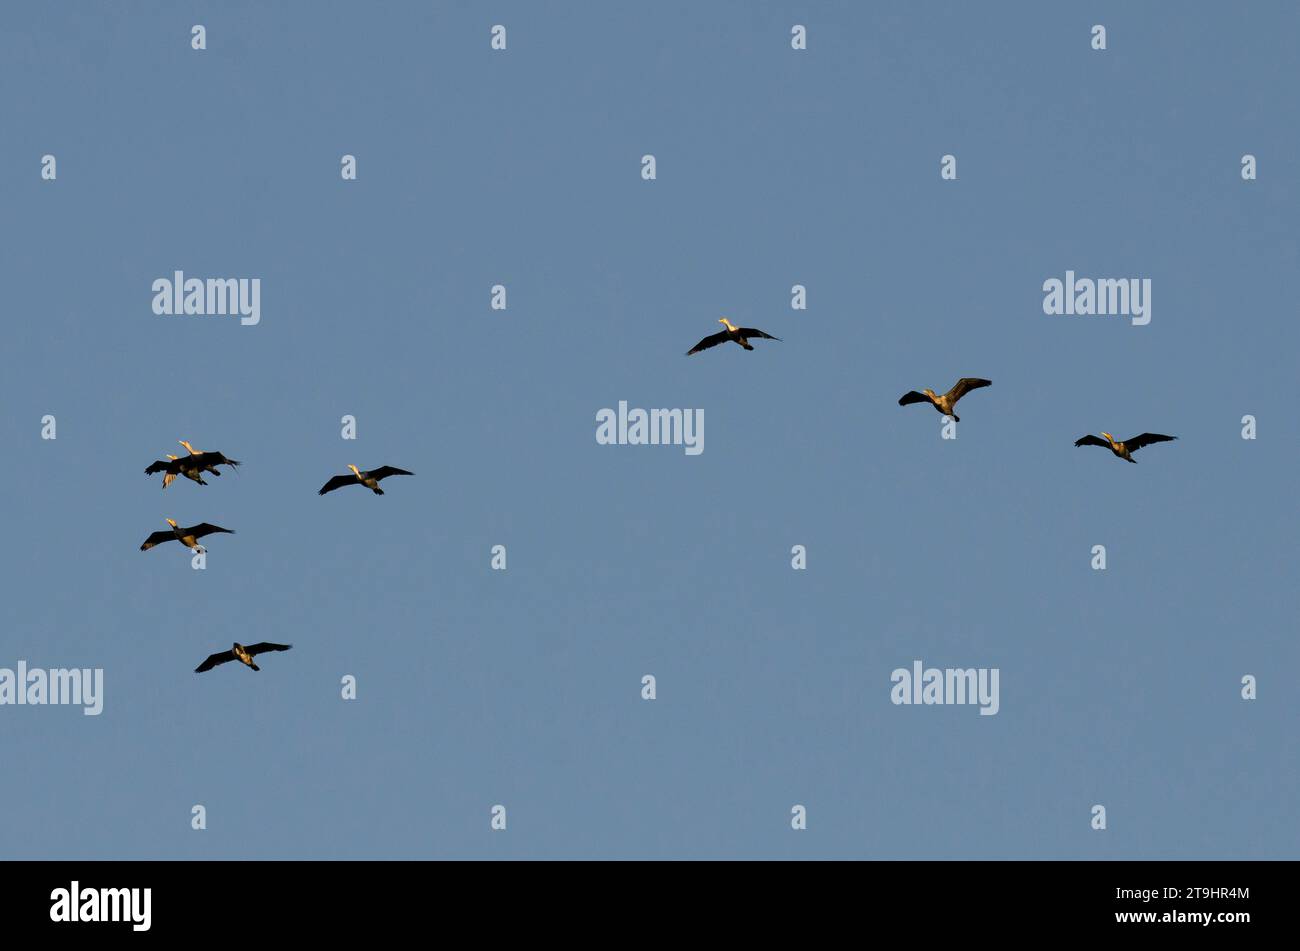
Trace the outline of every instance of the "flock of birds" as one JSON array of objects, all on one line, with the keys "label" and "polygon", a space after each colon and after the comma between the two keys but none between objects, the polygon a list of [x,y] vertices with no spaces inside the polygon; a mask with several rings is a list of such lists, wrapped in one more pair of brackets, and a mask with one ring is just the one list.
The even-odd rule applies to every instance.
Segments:
[{"label": "flock of birds", "polygon": [[[202,486],[208,485],[202,475],[221,476],[219,466],[225,465],[236,471],[241,463],[216,451],[198,451],[188,441],[180,440],[188,455],[183,456],[168,454],[166,460],[156,460],[144,470],[147,475],[162,473],[164,490],[180,475]],[[944,416],[960,422],[955,412],[956,404],[970,391],[992,385],[990,380],[979,378],[961,378],[947,393],[939,394],[930,389],[908,391],[897,402],[902,406],[926,402]],[[174,519],[166,518],[169,528],[151,533],[139,548],[144,551],[170,541],[176,541],[196,552],[206,552],[198,540],[209,535],[223,533],[234,534],[233,530],[205,522],[183,528]],[[331,477],[317,493],[323,495],[348,486],[364,486],[378,496],[385,493],[378,483],[395,475],[414,475],[410,471],[387,465],[364,471],[349,463],[349,472]],[[1178,437],[1155,433],[1143,433],[1123,441],[1116,440],[1111,434],[1103,432],[1100,438],[1090,434],[1077,439],[1075,446],[1095,446],[1107,448],[1119,458],[1135,464],[1132,453],[1148,445],[1174,440]],[[752,351],[751,339],[781,340],[757,328],[737,327],[724,317],[719,319],[724,329],[701,340],[687,352],[688,357],[726,342],[736,343],[745,350]],[[289,650],[292,645],[263,642],[245,647],[236,641],[230,650],[211,654],[195,671],[200,673],[236,659],[256,672],[260,669],[252,658],[260,653]]]},{"label": "flock of birds", "polygon": [[[958,401],[972,390],[992,385],[990,380],[979,378],[962,378],[945,394],[937,394],[929,388],[919,391],[909,391],[898,400],[900,406],[918,403],[928,403],[944,416],[950,416],[955,422],[961,422],[954,410]],[[1135,464],[1132,453],[1148,445],[1174,440],[1178,437],[1155,433],[1143,433],[1120,442],[1108,433],[1102,432],[1100,438],[1089,433],[1075,441],[1074,446],[1095,446],[1107,448],[1119,458]],[[753,350],[750,339],[781,340],[757,328],[736,327],[725,317],[718,319],[725,329],[704,338],[687,352],[689,356],[729,341],[737,344],[747,351]]]},{"label": "flock of birds", "polygon": [[[202,486],[210,484],[203,479],[204,473],[220,477],[219,465],[228,465],[234,472],[241,463],[216,451],[198,451],[187,441],[181,439],[180,444],[188,451],[186,456],[167,454],[167,461],[156,460],[144,470],[147,476],[162,472],[164,490],[180,475]],[[197,540],[212,534],[224,533],[233,534],[233,530],[205,522],[184,528],[171,518],[165,518],[170,528],[151,533],[139,548],[144,551],[170,541],[177,541],[197,553],[207,551]],[[393,475],[414,475],[410,471],[386,465],[367,472],[349,464],[349,473],[334,476],[321,487],[318,494],[322,495],[350,485],[364,486],[377,495],[384,495],[379,482]],[[237,660],[254,671],[261,670],[252,658],[261,653],[289,650],[292,645],[263,642],[245,647],[236,641],[230,650],[212,654],[195,669],[195,673],[202,673],[227,662]]]}]

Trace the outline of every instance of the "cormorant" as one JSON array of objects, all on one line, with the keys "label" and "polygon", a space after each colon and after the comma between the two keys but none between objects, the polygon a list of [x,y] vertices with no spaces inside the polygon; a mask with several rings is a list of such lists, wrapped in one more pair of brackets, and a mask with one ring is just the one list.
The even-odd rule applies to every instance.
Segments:
[{"label": "cormorant", "polygon": [[704,338],[685,354],[692,355],[730,340],[736,343],[746,350],[755,349],[747,342],[750,338],[775,340],[780,341],[780,339],[755,328],[746,328],[733,326],[727,318],[723,317],[718,320],[726,326],[724,330]]},{"label": "cormorant", "polygon": [[940,396],[928,388],[920,392],[910,391],[899,399],[899,406],[917,403],[930,403],[941,415],[950,416],[959,423],[960,419],[953,411],[957,402],[970,390],[991,385],[991,381],[979,378],[962,378],[946,393]]},{"label": "cormorant", "polygon": [[1074,445],[1078,447],[1083,446],[1097,446],[1110,449],[1117,457],[1137,464],[1130,454],[1150,444],[1176,440],[1175,436],[1151,433],[1144,433],[1121,442],[1117,441],[1111,434],[1103,432],[1104,440],[1090,434],[1077,440]]},{"label": "cormorant", "polygon": [[332,478],[320,489],[318,494],[322,495],[348,485],[364,485],[377,495],[384,495],[383,490],[378,486],[379,481],[394,475],[413,475],[414,473],[398,468],[390,466],[383,466],[371,471],[361,471],[354,465],[348,464],[352,474],[338,475]]}]

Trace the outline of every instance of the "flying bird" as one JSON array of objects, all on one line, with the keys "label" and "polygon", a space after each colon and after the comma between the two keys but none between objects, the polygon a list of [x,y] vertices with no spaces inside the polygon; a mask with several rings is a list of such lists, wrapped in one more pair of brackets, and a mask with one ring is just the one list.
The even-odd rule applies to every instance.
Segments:
[{"label": "flying bird", "polygon": [[[160,471],[164,473],[162,486],[164,490],[183,472],[179,457],[171,454],[167,454],[167,463],[159,459],[146,468],[145,473],[151,475]],[[184,474],[201,485],[208,485],[202,480],[200,471],[191,466],[186,466]]]},{"label": "flying bird", "polygon": [[1176,440],[1175,436],[1152,433],[1144,433],[1121,442],[1116,440],[1111,434],[1103,432],[1101,435],[1104,439],[1089,434],[1077,440],[1074,445],[1078,447],[1083,446],[1097,446],[1109,449],[1115,455],[1120,458],[1136,464],[1136,460],[1132,458],[1131,453],[1151,444]]},{"label": "flying bird", "polygon": [[946,393],[940,396],[928,388],[920,392],[910,391],[902,396],[898,401],[900,406],[916,403],[929,403],[943,415],[953,417],[954,421],[960,422],[960,418],[953,411],[957,402],[971,390],[991,385],[991,381],[978,378],[962,378]]},{"label": "flying bird", "polygon": [[338,475],[332,478],[320,489],[318,494],[322,496],[330,492],[348,485],[364,485],[377,495],[384,495],[383,490],[378,486],[379,481],[394,475],[413,475],[414,473],[398,468],[390,466],[385,466],[369,471],[361,471],[354,465],[348,464],[352,474]]},{"label": "flying bird", "polygon": [[692,355],[727,341],[735,342],[748,351],[755,349],[748,343],[749,338],[775,340],[780,341],[780,339],[755,328],[744,328],[734,326],[727,318],[723,317],[718,321],[726,326],[724,330],[704,338],[685,354]]},{"label": "flying bird", "polygon": [[217,666],[237,659],[254,671],[261,671],[252,658],[260,653],[285,651],[290,649],[293,645],[287,645],[263,642],[245,647],[236,642],[230,650],[212,654],[195,669],[196,673],[205,672]]},{"label": "flying bird", "polygon": [[197,543],[197,539],[213,533],[234,533],[233,530],[225,529],[205,522],[191,527],[181,528],[175,520],[167,517],[166,522],[171,526],[170,530],[163,530],[152,533],[141,546],[139,550],[144,551],[163,543],[174,540],[178,541],[196,552],[206,552],[205,548]]},{"label": "flying bird", "polygon": [[234,469],[241,464],[238,460],[230,459],[218,451],[196,451],[188,441],[180,440],[180,444],[190,453],[189,462],[201,470],[209,472],[216,476],[222,475],[217,467],[222,464],[229,465]]},{"label": "flying bird", "polygon": [[190,455],[183,457],[167,454],[168,461],[157,460],[148,466],[145,471],[148,476],[163,471],[163,490],[180,474],[201,485],[207,485],[201,475],[205,471],[217,476],[221,475],[217,466],[224,464],[229,465],[233,468],[240,465],[240,461],[230,459],[219,452],[202,452],[194,449],[190,443],[184,440],[179,441],[188,451]]}]

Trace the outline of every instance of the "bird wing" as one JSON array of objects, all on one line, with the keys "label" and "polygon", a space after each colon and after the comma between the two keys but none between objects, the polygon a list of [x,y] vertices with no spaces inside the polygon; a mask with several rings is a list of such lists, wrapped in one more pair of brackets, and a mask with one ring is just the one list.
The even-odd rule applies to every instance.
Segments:
[{"label": "bird wing", "polygon": [[780,341],[780,338],[775,337],[763,331],[756,328],[739,328],[739,332],[742,337],[749,338],[757,338],[770,339]]},{"label": "bird wing", "polygon": [[397,475],[413,475],[413,472],[390,466],[383,466],[373,470],[369,471],[369,475],[377,480],[382,480],[390,476]]},{"label": "bird wing", "polygon": [[175,461],[170,461],[156,460],[146,468],[145,473],[151,475],[160,472],[175,472],[179,470],[179,467]]},{"label": "bird wing", "polygon": [[991,385],[991,381],[979,378],[961,378],[957,382],[947,394],[946,394],[953,403],[959,400],[969,391],[975,389]]},{"label": "bird wing", "polygon": [[1143,433],[1124,441],[1125,447],[1131,452],[1151,444],[1156,443],[1175,440],[1177,437],[1154,433]]},{"label": "bird wing", "polygon": [[234,530],[228,530],[221,527],[205,522],[182,530],[183,534],[187,536],[192,536],[196,539],[212,533],[229,533],[233,534]]},{"label": "bird wing", "polygon": [[908,405],[916,403],[927,403],[931,402],[930,398],[925,394],[915,391],[909,391],[900,398],[898,402],[900,406],[904,405]]},{"label": "bird wing", "polygon": [[164,542],[174,540],[175,536],[173,532],[169,530],[167,531],[156,531],[149,536],[141,546],[140,550],[144,551]]},{"label": "bird wing", "polygon": [[189,458],[191,463],[199,467],[214,466],[222,464],[227,464],[233,466],[239,466],[239,461],[229,459],[219,452],[215,451],[209,451],[203,452]]},{"label": "bird wing", "polygon": [[704,338],[695,345],[686,355],[692,355],[717,345],[729,339],[729,332],[723,331]]},{"label": "bird wing", "polygon": [[1084,446],[1099,446],[1105,448],[1111,448],[1108,442],[1094,435],[1089,434],[1077,440],[1074,445],[1077,447]]},{"label": "bird wing", "polygon": [[352,473],[344,475],[338,475],[330,479],[319,491],[318,495],[323,495],[346,485],[353,484],[359,484],[358,480]]},{"label": "bird wing", "polygon": [[195,669],[195,673],[208,671],[218,665],[234,660],[235,658],[233,651],[225,651],[218,653],[212,654]]},{"label": "bird wing", "polygon": [[277,651],[285,651],[291,648],[293,645],[271,643],[269,642],[260,642],[260,643],[248,646],[244,649],[251,655],[257,655],[261,653]]}]

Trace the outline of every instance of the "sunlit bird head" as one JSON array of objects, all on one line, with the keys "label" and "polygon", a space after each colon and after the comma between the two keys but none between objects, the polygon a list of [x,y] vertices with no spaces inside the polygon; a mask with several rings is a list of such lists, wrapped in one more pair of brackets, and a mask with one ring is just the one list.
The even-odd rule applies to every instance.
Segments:
[{"label": "sunlit bird head", "polygon": [[170,518],[166,518],[167,523],[174,528],[175,528],[179,525],[175,520]]},{"label": "sunlit bird head", "polygon": [[728,331],[735,332],[738,328],[733,325],[726,317],[719,318],[719,322],[724,324]]},{"label": "sunlit bird head", "polygon": [[179,440],[179,443],[191,453],[193,454],[196,453],[190,442],[183,440]]},{"label": "sunlit bird head", "polygon": [[348,464],[348,467],[356,476],[360,477],[361,474],[359,469],[353,464]]},{"label": "sunlit bird head", "polygon": [[1109,441],[1114,442],[1115,440],[1111,433],[1103,432],[1100,434]]}]

